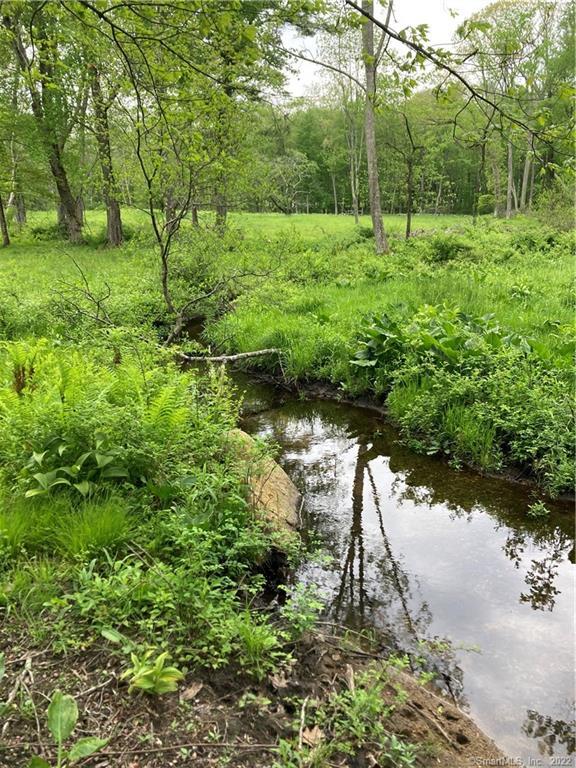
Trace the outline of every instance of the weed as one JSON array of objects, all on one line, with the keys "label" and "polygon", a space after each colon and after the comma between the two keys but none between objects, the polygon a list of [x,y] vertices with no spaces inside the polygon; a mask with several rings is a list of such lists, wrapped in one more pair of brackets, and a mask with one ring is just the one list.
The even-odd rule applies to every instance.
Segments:
[{"label": "weed", "polygon": [[[56,762],[52,768],[66,768],[96,753],[107,744],[109,740],[88,736],[79,739],[66,750],[65,745],[72,733],[77,723],[79,714],[75,699],[67,694],[63,694],[60,690],[56,690],[51,697],[47,712],[47,725],[57,750]],[[28,764],[28,768],[51,768],[50,763],[39,757],[33,757]]]},{"label": "weed", "polygon": [[379,766],[391,765],[407,768],[415,764],[416,748],[387,730],[386,721],[394,707],[395,701],[387,703],[386,683],[387,673],[384,667],[375,667],[355,676],[351,671],[348,688],[342,691],[333,691],[324,702],[303,702],[298,726],[299,738],[281,740],[278,749],[278,756],[273,768],[320,768],[344,756],[353,757],[359,750],[368,748]]},{"label": "weed", "polygon": [[182,680],[184,675],[177,667],[166,665],[170,655],[166,651],[158,654],[153,649],[146,651],[141,657],[136,653],[131,654],[131,666],[122,674],[121,679],[129,681],[129,692],[136,690],[141,690],[148,694],[160,695],[176,691],[178,687],[178,682]]},{"label": "weed", "polygon": [[527,512],[527,515],[532,518],[544,518],[549,517],[550,513],[549,509],[545,506],[544,502],[540,500],[529,505]]}]

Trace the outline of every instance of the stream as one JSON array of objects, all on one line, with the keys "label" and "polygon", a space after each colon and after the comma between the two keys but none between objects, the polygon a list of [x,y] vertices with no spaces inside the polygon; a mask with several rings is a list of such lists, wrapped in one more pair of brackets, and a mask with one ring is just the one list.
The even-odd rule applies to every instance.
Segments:
[{"label": "stream", "polygon": [[301,565],[294,578],[319,590],[328,619],[355,629],[374,629],[389,650],[408,654],[413,662],[435,672],[439,687],[460,705],[512,760],[523,760],[525,765],[573,765],[575,750],[573,723],[574,695],[573,669],[574,569],[573,517],[568,504],[547,504],[552,511],[546,519],[532,519],[525,514],[534,497],[531,488],[454,469],[438,459],[417,455],[401,444],[397,433],[376,412],[330,401],[303,401],[279,396],[275,390],[235,376],[237,385],[244,394],[244,428],[253,435],[268,438],[280,447],[279,461],[303,493],[302,531],[312,550],[322,551]]}]

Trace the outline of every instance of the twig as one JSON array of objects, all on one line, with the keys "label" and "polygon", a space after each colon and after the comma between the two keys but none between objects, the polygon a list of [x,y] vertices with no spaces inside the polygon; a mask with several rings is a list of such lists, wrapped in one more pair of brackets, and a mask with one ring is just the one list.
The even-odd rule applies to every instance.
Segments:
[{"label": "twig", "polygon": [[408,706],[420,715],[440,733],[446,740],[449,744],[459,750],[462,749],[461,748],[440,725],[439,723],[418,707],[408,701]]},{"label": "twig", "polygon": [[250,744],[238,742],[186,742],[183,743],[160,747],[135,749],[127,748],[120,750],[104,750],[98,753],[101,756],[109,756],[129,753],[130,754],[143,754],[164,752],[187,748],[222,748],[245,749],[255,749],[271,751],[277,749],[277,743],[256,743]]},{"label": "twig", "polygon": [[105,687],[118,678],[114,677],[116,676],[112,676],[102,683],[91,687],[77,694],[78,697],[82,697],[94,692]]},{"label": "twig", "polygon": [[306,709],[309,698],[308,696],[303,700],[302,704],[300,716],[300,724],[298,744],[299,746],[299,750],[302,750],[303,746],[303,733],[305,725],[305,721]]},{"label": "twig", "polygon": [[[21,687],[24,687],[24,679],[27,675],[31,677],[31,672],[32,658],[27,656],[23,669],[17,677],[9,695],[3,706],[4,710],[8,711],[15,699]],[[10,716],[6,720],[2,729],[2,736],[4,736],[10,723]]]}]

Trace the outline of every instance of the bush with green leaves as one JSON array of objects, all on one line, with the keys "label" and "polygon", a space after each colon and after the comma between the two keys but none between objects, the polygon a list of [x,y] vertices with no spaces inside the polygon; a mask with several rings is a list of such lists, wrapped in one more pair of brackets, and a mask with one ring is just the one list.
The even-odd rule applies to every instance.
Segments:
[{"label": "bush with green leaves", "polygon": [[[568,368],[553,366],[539,355],[539,343],[503,327],[492,316],[474,317],[445,305],[423,307],[411,316],[402,310],[371,319],[359,339],[359,347],[352,362],[369,389],[386,394],[389,412],[409,438],[412,446],[430,453],[443,452],[460,461],[488,470],[497,470],[507,465],[527,467],[547,491],[554,495],[570,490],[573,470],[572,445],[574,414],[570,404],[571,385]],[[573,353],[573,339],[567,339],[556,347],[557,361]]]},{"label": "bush with green leaves", "polygon": [[[396,705],[405,699],[406,693],[396,684],[397,693],[391,697],[388,692],[389,681],[387,668],[373,666],[356,675],[349,667],[350,677],[348,687],[342,690],[335,690],[323,701],[312,700],[303,704],[298,722],[294,729],[299,731],[299,738],[281,739],[277,751],[278,755],[272,768],[322,768],[327,765],[354,762],[354,757],[369,744],[371,752],[381,766],[395,766],[399,768],[409,768],[416,764],[417,748],[389,730],[386,722]],[[303,734],[307,740],[303,744]]]},{"label": "bush with green leaves", "polygon": [[150,650],[139,656],[136,652],[131,653],[131,665],[122,675],[122,679],[129,682],[129,692],[136,690],[152,695],[160,695],[176,691],[179,683],[185,676],[177,667],[168,664],[169,654],[166,650],[159,654],[155,654],[154,650]]},{"label": "bush with green leaves", "polygon": [[160,354],[156,366],[124,353],[120,362],[105,362],[105,351],[71,350],[43,340],[35,343],[6,343],[0,356],[0,453],[3,463],[0,492],[4,507],[0,514],[0,602],[15,615],[42,620],[45,638],[51,626],[57,629],[59,647],[90,644],[106,628],[125,633],[135,645],[171,651],[176,659],[216,667],[233,661],[260,677],[281,657],[282,634],[254,618],[247,608],[263,586],[255,568],[270,543],[262,520],[257,519],[249,505],[242,460],[229,448],[227,434],[235,422],[238,405],[223,373],[213,371],[203,375],[178,370],[168,358]]}]

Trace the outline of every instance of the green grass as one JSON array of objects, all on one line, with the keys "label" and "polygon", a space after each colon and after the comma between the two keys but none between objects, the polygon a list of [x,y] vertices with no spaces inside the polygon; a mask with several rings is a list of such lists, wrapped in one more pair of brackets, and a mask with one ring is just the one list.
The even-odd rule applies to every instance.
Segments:
[{"label": "green grass", "polygon": [[129,539],[134,522],[131,518],[126,501],[119,496],[97,501],[87,501],[78,508],[73,507],[68,498],[50,497],[46,499],[33,501],[19,498],[4,502],[4,508],[0,513],[0,538],[14,555],[25,551],[28,555],[45,554],[58,554],[64,557],[93,554],[106,549],[112,552],[117,551]]}]

